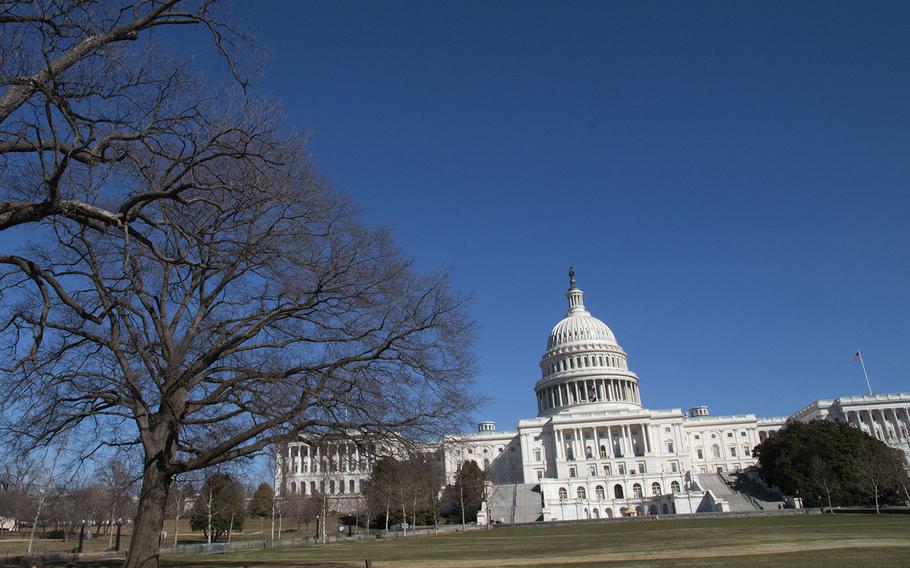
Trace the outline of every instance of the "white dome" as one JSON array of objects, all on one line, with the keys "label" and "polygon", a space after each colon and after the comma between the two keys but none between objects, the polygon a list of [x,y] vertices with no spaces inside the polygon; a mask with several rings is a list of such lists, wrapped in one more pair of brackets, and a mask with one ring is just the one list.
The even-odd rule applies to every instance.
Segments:
[{"label": "white dome", "polygon": [[549,335],[547,347],[540,364],[541,378],[535,386],[540,416],[557,413],[588,412],[595,410],[641,409],[637,375],[629,370],[627,355],[619,345],[611,329],[584,308],[583,293],[576,285],[574,271],[570,268],[570,280],[567,295],[569,309],[564,318],[553,327]]},{"label": "white dome", "polygon": [[551,349],[564,346],[571,343],[604,343],[614,346],[618,346],[615,336],[606,324],[586,311],[575,313],[571,313],[555,325],[550,333],[547,348]]}]

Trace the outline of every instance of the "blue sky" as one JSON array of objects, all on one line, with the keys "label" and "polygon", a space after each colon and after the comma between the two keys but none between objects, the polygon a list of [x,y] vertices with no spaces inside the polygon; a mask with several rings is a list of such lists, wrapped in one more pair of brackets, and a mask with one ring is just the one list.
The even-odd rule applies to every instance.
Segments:
[{"label": "blue sky", "polygon": [[[533,391],[548,331],[566,312],[567,267],[574,264],[588,308],[612,328],[640,378],[642,399],[649,408],[682,408],[707,403],[714,413],[788,414],[817,398],[864,393],[865,382],[852,354],[861,345],[874,388],[880,392],[910,391],[910,3],[903,2],[629,2],[295,2],[265,2],[235,7],[235,15],[271,54],[256,89],[283,102],[289,127],[309,132],[311,153],[332,183],[361,203],[367,223],[392,226],[400,244],[424,271],[453,267],[457,285],[474,293],[473,314],[480,326],[478,388],[491,398],[476,417],[496,420],[502,430],[537,412]],[[189,43],[184,51],[210,58],[211,46]]]},{"label": "blue sky", "polygon": [[817,398],[863,393],[865,380],[851,355],[862,346],[874,388],[879,392],[910,391],[910,44],[908,3],[743,3],[328,2],[263,3],[246,25],[272,53],[258,88],[283,100],[290,125],[310,132],[312,153],[333,183],[360,202],[369,223],[392,225],[399,241],[424,270],[453,266],[458,285],[475,293],[474,315],[480,324],[478,385],[492,400],[477,414],[506,428],[536,413],[533,391],[548,330],[565,314],[566,267],[573,263],[589,309],[612,328],[640,377],[643,401],[652,409],[709,404],[715,413],[787,414]]}]

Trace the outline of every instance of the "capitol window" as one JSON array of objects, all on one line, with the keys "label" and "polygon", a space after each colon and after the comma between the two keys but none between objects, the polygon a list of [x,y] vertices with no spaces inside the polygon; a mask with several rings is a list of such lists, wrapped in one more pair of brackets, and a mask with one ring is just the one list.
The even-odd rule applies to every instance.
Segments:
[{"label": "capitol window", "polygon": [[704,459],[704,456],[702,448],[699,448],[695,451],[697,451],[697,455],[698,459]]},{"label": "capitol window", "polygon": [[626,471],[626,468],[624,463],[620,463],[619,465],[618,463],[618,473],[621,475],[625,475]]},{"label": "capitol window", "polygon": [[674,454],[674,445],[672,441],[667,441],[666,444],[667,448],[667,452],[672,454],[673,452]]},{"label": "capitol window", "polygon": [[539,449],[535,449],[534,452],[534,459],[536,462],[540,462],[542,457],[541,450]]},{"label": "capitol window", "polygon": [[589,467],[589,475],[592,476],[597,476],[596,465],[591,464]]},{"label": "capitol window", "polygon": [[716,459],[721,457],[721,454],[720,447],[716,444],[712,446],[712,451],[713,455]]},{"label": "capitol window", "polygon": [[671,461],[671,471],[674,472],[678,472],[678,462],[673,461],[672,463]]},{"label": "capitol window", "polygon": [[574,466],[569,468],[569,477],[573,478],[577,477],[577,472],[575,467]]},{"label": "capitol window", "polygon": [[679,493],[680,491],[680,484],[676,481],[672,481],[671,484],[671,492],[674,493]]},{"label": "capitol window", "polygon": [[732,457],[736,457],[737,455],[736,447],[734,446],[730,446],[729,450],[731,458]]},{"label": "capitol window", "polygon": [[747,432],[745,431],[741,431],[740,433],[741,437],[745,437],[747,436]]},{"label": "capitol window", "polygon": [[651,484],[652,495],[656,496],[661,494],[661,487],[659,483],[655,482]]},{"label": "capitol window", "polygon": [[566,488],[562,487],[560,487],[558,491],[558,495],[560,500],[567,500],[567,498],[568,494]]},{"label": "capitol window", "polygon": [[643,494],[642,491],[642,487],[639,483],[635,483],[634,485],[633,483],[633,497],[636,498],[642,498]]},{"label": "capitol window", "polygon": [[586,499],[586,491],[584,487],[578,487],[577,490],[577,495],[579,499]]},{"label": "capitol window", "polygon": [[597,499],[601,500],[605,499],[605,494],[604,487],[600,485],[598,485],[595,489],[595,494]]}]

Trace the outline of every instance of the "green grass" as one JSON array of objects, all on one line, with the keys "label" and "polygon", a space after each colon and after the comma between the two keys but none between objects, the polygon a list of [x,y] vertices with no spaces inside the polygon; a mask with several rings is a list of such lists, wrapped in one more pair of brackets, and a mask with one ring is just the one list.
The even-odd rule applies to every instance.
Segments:
[{"label": "green grass", "polygon": [[491,531],[340,544],[289,549],[241,552],[220,557],[164,557],[162,564],[170,567],[209,566],[253,566],[362,567],[365,559],[373,560],[375,568],[435,566],[453,568],[505,566],[534,566],[540,568],[614,566],[652,567],[799,567],[872,566],[883,568],[910,565],[910,516],[837,515],[819,516],[800,515],[796,516],[757,518],[667,519],[650,521],[616,522],[579,526],[543,526],[497,529]]}]

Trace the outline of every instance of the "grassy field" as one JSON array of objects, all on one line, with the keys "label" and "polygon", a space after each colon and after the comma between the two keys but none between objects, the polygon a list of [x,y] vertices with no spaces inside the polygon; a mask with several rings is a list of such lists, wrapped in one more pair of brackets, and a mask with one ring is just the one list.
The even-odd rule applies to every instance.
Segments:
[{"label": "grassy field", "polygon": [[[250,540],[261,540],[270,536],[270,519],[245,519],[242,531],[233,533],[232,539],[237,541]],[[28,544],[29,530],[17,534],[0,533],[0,557],[26,553]],[[78,545],[78,535],[72,535],[67,542],[60,539],[42,539],[40,530],[33,549],[38,554],[73,550]],[[178,529],[178,540],[180,544],[202,543],[206,540],[203,532],[193,532],[187,518],[181,518]],[[110,535],[103,531],[95,536],[89,528],[83,549],[86,552],[103,551],[111,545]],[[161,545],[165,546],[173,546],[175,524],[172,518],[165,522],[164,528],[168,535]],[[131,534],[130,525],[123,525],[121,537],[121,549],[128,547]],[[300,526],[301,533],[285,531],[285,538],[299,537],[303,535],[304,527]],[[309,534],[315,534],[315,522],[309,525]],[[337,525],[330,520],[329,530],[334,531]],[[287,529],[296,528],[295,524],[289,527],[286,521],[283,528]],[[227,537],[223,536],[219,542],[225,541]]]},{"label": "grassy field", "polygon": [[750,518],[672,519],[632,522],[617,522],[580,526],[548,526],[502,529],[471,533],[347,543],[291,549],[242,552],[220,557],[163,558],[163,565],[178,568],[194,566],[363,567],[366,559],[372,560],[374,568],[406,568],[431,567],[448,568],[533,566],[537,568],[615,566],[650,567],[799,567],[873,566],[880,568],[910,566],[910,517],[858,515],[801,516]]}]

